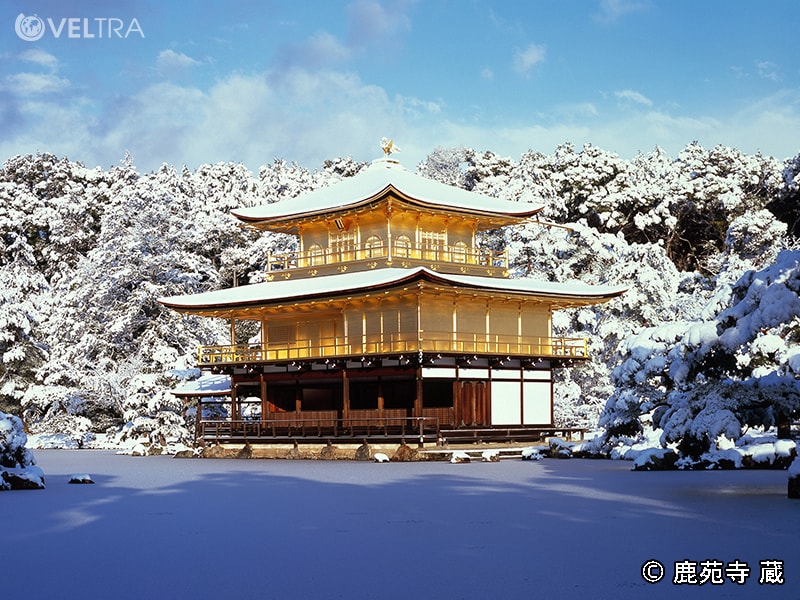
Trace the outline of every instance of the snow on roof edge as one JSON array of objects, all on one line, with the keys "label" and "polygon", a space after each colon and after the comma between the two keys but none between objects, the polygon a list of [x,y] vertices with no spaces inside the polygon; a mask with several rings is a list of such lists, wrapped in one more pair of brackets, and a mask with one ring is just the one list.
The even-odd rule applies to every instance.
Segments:
[{"label": "snow on roof edge", "polygon": [[[243,221],[252,222],[287,219],[305,214],[314,214],[360,206],[377,198],[391,187],[400,194],[425,205],[438,208],[450,208],[515,217],[531,216],[542,210],[543,206],[495,198],[460,188],[418,175],[401,166],[397,161],[380,159],[354,176],[283,201],[231,210],[231,214]],[[336,198],[355,199],[344,203],[337,202]]]},{"label": "snow on roof edge", "polygon": [[543,295],[558,298],[587,298],[601,300],[613,298],[625,292],[628,288],[620,286],[595,286],[579,282],[559,283],[544,282],[527,279],[507,279],[438,273],[424,267],[410,269],[388,268],[371,271],[363,271],[309,278],[267,282],[196,294],[158,298],[161,304],[177,310],[193,310],[217,308],[223,309],[272,302],[276,302],[344,294],[379,288],[383,288],[423,279],[430,281],[478,289],[533,295]]},{"label": "snow on roof edge", "polygon": [[230,394],[231,388],[231,383],[230,376],[218,374],[205,374],[198,378],[187,382],[183,385],[172,390],[171,393],[176,396],[209,396]]}]

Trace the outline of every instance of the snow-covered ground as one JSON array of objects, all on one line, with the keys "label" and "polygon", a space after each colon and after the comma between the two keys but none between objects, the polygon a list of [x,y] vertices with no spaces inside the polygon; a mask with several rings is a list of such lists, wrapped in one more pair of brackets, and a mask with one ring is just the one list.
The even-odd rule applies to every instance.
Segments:
[{"label": "snow-covered ground", "polygon": [[[786,470],[632,472],[629,461],[547,459],[539,461],[388,463],[314,461],[179,459],[162,456],[139,458],[102,451],[38,450],[35,458],[47,477],[47,489],[1,493],[0,557],[3,571],[1,598],[287,598],[568,598],[596,599],[687,598],[796,598],[800,573],[800,502],[786,498]],[[675,561],[744,561],[752,570],[744,586],[726,579],[722,585],[673,585]],[[762,560],[782,561],[784,585],[758,584]],[[663,581],[649,585],[641,576],[643,563],[658,559],[667,571]],[[74,473],[90,474],[95,485],[69,485]]]}]

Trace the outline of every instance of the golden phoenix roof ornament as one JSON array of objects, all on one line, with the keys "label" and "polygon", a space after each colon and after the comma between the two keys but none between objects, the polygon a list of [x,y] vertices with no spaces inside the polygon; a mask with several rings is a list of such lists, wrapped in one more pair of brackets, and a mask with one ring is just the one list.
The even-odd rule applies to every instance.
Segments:
[{"label": "golden phoenix roof ornament", "polygon": [[392,140],[385,137],[383,137],[381,141],[381,146],[385,157],[389,156],[394,152],[400,152],[400,148],[395,145]]}]

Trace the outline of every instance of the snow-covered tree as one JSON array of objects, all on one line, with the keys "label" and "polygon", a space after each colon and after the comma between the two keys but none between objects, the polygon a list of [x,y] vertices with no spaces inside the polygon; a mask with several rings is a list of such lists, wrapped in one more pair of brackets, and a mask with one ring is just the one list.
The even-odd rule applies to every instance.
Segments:
[{"label": "snow-covered tree", "polygon": [[775,197],[766,206],[778,219],[787,224],[790,235],[796,239],[800,239],[800,153],[796,156],[788,159],[784,163],[782,174],[783,183]]},{"label": "snow-covered tree", "polygon": [[748,271],[731,287],[726,300],[713,299],[703,320],[675,322],[644,329],[624,342],[620,348],[624,359],[612,374],[616,389],[607,405],[600,422],[612,436],[636,434],[641,428],[642,415],[650,414],[653,427],[663,430],[662,444],[676,444],[683,453],[696,458],[715,444],[719,435],[735,441],[750,426],[786,426],[790,418],[796,418],[800,412],[800,295],[800,252],[786,250],[779,254],[774,263],[759,271]]},{"label": "snow-covered tree", "polygon": [[[528,150],[518,160],[468,148],[437,148],[417,169],[421,175],[489,195],[542,206],[541,220],[480,237],[481,246],[509,249],[512,277],[626,285],[629,292],[608,304],[557,313],[553,324],[556,335],[587,336],[592,360],[556,374],[556,416],[561,424],[593,426],[598,421],[612,434],[634,435],[644,426],[664,426],[664,443],[684,444],[685,451],[697,452],[718,433],[734,438],[737,427],[778,422],[796,410],[790,373],[796,373],[797,317],[787,312],[769,320],[755,297],[785,287],[785,310],[793,293],[788,234],[797,236],[797,202],[800,156],[783,161],[720,146],[707,150],[694,142],[673,158],[658,148],[629,161],[589,144],[579,149],[566,142],[550,153]],[[160,306],[158,297],[264,281],[267,256],[297,250],[293,237],[240,228],[229,210],[269,202],[288,202],[301,193],[340,181],[366,166],[349,158],[331,159],[315,171],[278,159],[253,175],[240,163],[205,164],[193,170],[165,165],[150,174],[139,174],[128,154],[119,166],[104,170],[47,154],[10,157],[0,170],[0,408],[23,415],[31,432],[66,431],[79,444],[104,431],[151,440],[189,438],[179,404],[168,391],[174,383],[171,373],[193,365],[196,344],[224,342],[230,333],[226,322],[180,316]],[[763,324],[746,336],[741,333],[752,320]]]},{"label": "snow-covered tree", "polygon": [[475,153],[465,148],[448,148],[438,147],[419,164],[417,170],[418,174],[445,184],[460,187],[465,187],[465,175],[464,170],[468,162]]},{"label": "snow-covered tree", "polygon": [[22,422],[18,417],[0,411],[0,491],[15,489],[41,489],[45,487],[43,471],[37,466],[32,451],[26,447],[27,439]]}]

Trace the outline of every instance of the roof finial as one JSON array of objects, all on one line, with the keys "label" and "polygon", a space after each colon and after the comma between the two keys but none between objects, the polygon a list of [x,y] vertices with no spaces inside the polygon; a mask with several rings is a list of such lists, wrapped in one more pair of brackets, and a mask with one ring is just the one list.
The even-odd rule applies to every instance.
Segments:
[{"label": "roof finial", "polygon": [[400,152],[400,148],[395,145],[392,140],[385,137],[383,137],[381,141],[381,146],[383,150],[385,157],[389,157],[393,152]]}]

